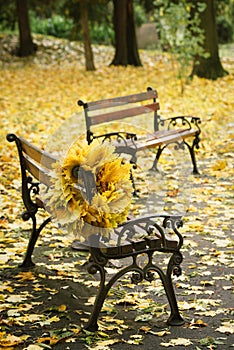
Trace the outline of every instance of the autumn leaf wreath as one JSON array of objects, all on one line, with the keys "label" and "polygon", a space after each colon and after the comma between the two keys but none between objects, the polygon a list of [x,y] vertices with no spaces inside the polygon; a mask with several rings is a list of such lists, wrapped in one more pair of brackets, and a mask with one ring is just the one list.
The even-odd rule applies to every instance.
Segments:
[{"label": "autumn leaf wreath", "polygon": [[98,233],[104,236],[108,236],[111,229],[116,227],[126,220],[130,207],[132,196],[132,185],[130,177],[131,164],[124,162],[122,158],[115,152],[115,148],[110,143],[99,143],[96,139],[89,145],[84,141],[76,141],[70,148],[62,164],[56,161],[51,179],[52,185],[46,194],[46,200],[48,208],[61,226],[66,226],[67,230],[76,234],[82,240],[87,240],[90,235]]}]

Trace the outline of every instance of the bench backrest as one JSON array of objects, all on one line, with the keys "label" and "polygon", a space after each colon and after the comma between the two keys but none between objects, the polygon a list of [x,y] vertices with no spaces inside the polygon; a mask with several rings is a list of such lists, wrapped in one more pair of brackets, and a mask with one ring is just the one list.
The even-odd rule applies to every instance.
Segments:
[{"label": "bench backrest", "polygon": [[15,142],[17,147],[20,162],[22,183],[22,187],[21,191],[24,204],[27,210],[25,218],[27,221],[28,215],[30,216],[37,211],[38,208],[43,206],[43,202],[39,198],[34,201],[33,194],[38,194],[40,190],[38,185],[43,184],[48,187],[51,185],[51,182],[49,174],[53,168],[53,164],[59,159],[57,159],[51,155],[35,146],[21,137],[18,137],[14,134],[8,134],[6,139],[10,142]]},{"label": "bench backrest", "polygon": [[20,162],[22,178],[22,186],[27,186],[28,179],[28,175],[32,175],[35,179],[47,186],[50,186],[51,184],[49,173],[53,169],[53,165],[58,159],[55,157],[35,146],[23,138],[17,136],[13,134],[8,134],[6,139],[10,142],[15,141],[17,146]]},{"label": "bench backrest", "polygon": [[[84,110],[86,123],[87,137],[88,144],[92,143],[92,135],[93,137],[92,126],[100,124],[120,120],[127,118],[141,115],[152,111],[154,120],[154,131],[158,130],[159,124],[159,117],[156,112],[160,109],[159,103],[157,101],[158,96],[157,91],[149,87],[148,86],[147,91],[140,93],[119,97],[112,98],[89,102],[84,102],[81,100],[77,101],[79,106],[83,106]],[[113,110],[113,108],[117,108],[117,110]]]},{"label": "bench backrest", "polygon": [[50,181],[49,171],[53,169],[52,165],[56,162],[56,158],[52,156],[44,151],[41,150],[24,139],[20,137],[19,138],[20,144],[22,152],[23,161],[25,165],[27,171],[31,174],[39,181],[47,186],[50,186],[51,182]]},{"label": "bench backrest", "polygon": [[20,137],[21,138],[19,138],[22,151],[22,156],[23,156],[26,168],[34,177],[42,183],[49,187],[50,183],[50,176],[48,175],[49,171],[53,169],[52,166],[56,161],[56,158],[52,156],[44,151],[41,150],[24,139]]}]

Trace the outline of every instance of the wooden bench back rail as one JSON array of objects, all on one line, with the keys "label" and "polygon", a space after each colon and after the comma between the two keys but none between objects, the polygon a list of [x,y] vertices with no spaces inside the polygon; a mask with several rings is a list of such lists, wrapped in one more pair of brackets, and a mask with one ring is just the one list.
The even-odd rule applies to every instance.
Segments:
[{"label": "wooden bench back rail", "polygon": [[[149,88],[146,92],[125,96],[108,99],[100,100],[93,102],[86,103],[81,100],[77,101],[79,106],[83,106],[85,115],[86,126],[87,130],[87,140],[89,144],[92,142],[92,138],[93,134],[91,128],[91,126],[97,125],[103,123],[107,123],[112,121],[119,120],[130,117],[141,115],[152,111],[154,116],[157,121],[157,112],[160,107],[158,102],[156,102],[157,95],[157,91]],[[123,110],[118,108],[122,106],[127,106]],[[110,112],[107,111],[112,109],[117,108],[120,110],[114,110]],[[136,104],[133,108],[132,104]],[[156,124],[155,120],[154,122],[155,126]],[[144,105],[142,104],[144,101]]]},{"label": "wooden bench back rail", "polygon": [[[198,174],[194,149],[199,147],[200,138],[199,136],[201,131],[199,126],[200,122],[200,118],[192,116],[178,116],[165,119],[158,114],[160,107],[157,100],[158,96],[157,91],[148,86],[147,91],[126,96],[112,98],[95,101],[87,102],[79,100],[78,105],[83,106],[86,124],[86,138],[89,145],[95,138],[107,139],[111,140],[116,147],[117,152],[122,153],[131,154],[133,163],[137,162],[136,153],[144,148],[156,148],[157,152],[153,163],[152,170],[158,170],[157,165],[162,152],[169,144],[174,143],[178,145],[185,144],[189,151],[193,167],[193,173]],[[123,120],[126,118],[140,116],[153,120],[153,131],[143,135],[137,135],[126,130],[116,130],[116,124],[111,128],[110,122]],[[109,123],[109,132],[102,134],[94,131],[94,126],[104,123]],[[132,126],[135,120],[132,119]]]},{"label": "wooden bench back rail", "polygon": [[[10,142],[15,141],[18,151],[21,167],[21,171],[23,178],[23,180],[27,179],[27,170],[36,179],[41,183],[45,184],[46,186],[50,186],[51,184],[49,173],[53,165],[58,159],[54,157],[46,152],[41,150],[21,137],[17,137],[16,135],[12,134],[8,134],[6,139]],[[27,180],[22,182],[25,187],[27,184]]]},{"label": "wooden bench back rail", "polygon": [[[157,91],[149,87],[146,92],[143,92],[135,94],[124,96],[105,99],[99,100],[92,102],[92,101],[88,103],[85,107],[86,108],[90,111],[103,109],[111,107],[126,105],[130,103],[141,102],[148,100],[153,100],[154,103],[158,97]],[[78,102],[79,105],[83,106],[84,102],[80,100]]]},{"label": "wooden bench back rail", "polygon": [[105,123],[122,119],[139,115],[144,114],[149,112],[149,110],[156,112],[159,108],[159,104],[155,102],[156,103],[147,104],[143,106],[140,106],[126,109],[119,111],[115,111],[107,113],[99,114],[91,117],[87,117],[87,124],[88,126],[101,124],[101,123]]},{"label": "wooden bench back rail", "polygon": [[[91,331],[96,331],[98,328],[98,317],[108,292],[114,283],[124,274],[132,272],[132,283],[139,283],[144,279],[151,281],[155,279],[155,274],[160,277],[169,303],[171,312],[168,320],[168,324],[173,325],[182,325],[184,322],[179,312],[172,280],[172,275],[180,276],[181,272],[180,265],[183,259],[180,251],[183,241],[182,235],[178,231],[182,224],[181,216],[174,216],[154,214],[137,218],[131,218],[114,230],[111,234],[111,242],[114,240],[116,244],[108,245],[108,241],[97,234],[91,237],[84,249],[90,253],[90,258],[88,268],[88,272],[92,274],[100,271],[100,283],[94,306],[86,328]],[[6,139],[10,142],[15,142],[18,150],[21,171],[22,185],[22,196],[26,211],[22,216],[24,220],[32,219],[32,230],[24,260],[21,266],[27,268],[34,266],[32,259],[34,248],[41,231],[51,220],[50,216],[44,220],[41,224],[37,224],[37,217],[38,209],[46,210],[46,206],[34,199],[34,194],[39,195],[41,185],[51,186],[49,173],[57,159],[53,156],[39,149],[24,139],[13,134],[8,134]],[[122,268],[108,279],[106,266],[111,259],[122,259],[128,257],[133,262]],[[163,267],[156,261],[161,261],[161,259],[153,259],[157,253],[165,253],[169,258],[167,265]],[[142,253],[149,258],[145,265],[139,264],[139,260]],[[97,244],[92,244],[92,237]],[[135,238],[140,235],[140,239]],[[123,236],[124,241],[120,240]]]}]

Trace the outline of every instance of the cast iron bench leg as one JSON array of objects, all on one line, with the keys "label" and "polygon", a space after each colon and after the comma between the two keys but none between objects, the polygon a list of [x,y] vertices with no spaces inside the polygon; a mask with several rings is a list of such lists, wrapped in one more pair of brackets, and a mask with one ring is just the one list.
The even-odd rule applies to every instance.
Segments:
[{"label": "cast iron bench leg", "polygon": [[[196,136],[191,147],[186,141],[183,141],[183,142],[187,147],[188,148],[192,163],[193,167],[193,169],[192,173],[195,175],[199,175],[199,172],[197,166],[196,159],[195,155],[194,148],[199,148],[199,144],[198,146],[200,140],[198,136]],[[158,147],[156,155],[152,166],[150,170],[155,171],[159,171],[157,167],[158,162],[163,150],[168,146],[166,145],[162,147],[160,146]]]},{"label": "cast iron bench leg", "polygon": [[193,166],[193,174],[195,175],[199,175],[199,172],[197,166],[195,154],[194,150],[195,146],[197,148],[199,148],[199,144],[198,146],[200,140],[199,137],[196,137],[193,142],[192,146],[190,145],[185,141],[184,142],[184,143],[187,147],[189,151],[191,158],[191,159]]},{"label": "cast iron bench leg", "polygon": [[163,147],[159,146],[157,150],[157,151],[152,167],[149,169],[153,171],[157,171],[158,172],[159,171],[157,167],[158,162],[161,155],[165,147],[165,146]]},{"label": "cast iron bench leg", "polygon": [[113,285],[120,277],[129,272],[134,271],[141,275],[143,280],[143,274],[141,269],[136,265],[135,260],[134,260],[133,264],[122,269],[118,271],[115,275],[110,278],[109,282],[105,283],[106,281],[106,272],[104,267],[97,264],[91,264],[91,265],[88,270],[89,273],[94,274],[98,271],[100,272],[100,283],[98,293],[95,300],[94,306],[87,325],[86,324],[85,329],[89,331],[94,332],[98,330],[98,325],[97,321],[104,302],[107,295],[110,289]]},{"label": "cast iron bench leg", "polygon": [[84,329],[89,331],[94,332],[98,330],[98,323],[97,323],[99,315],[106,297],[109,291],[112,286],[120,277],[129,272],[136,272],[137,278],[133,283],[138,283],[145,278],[150,281],[150,277],[145,276],[151,276],[150,271],[154,271],[158,273],[160,277],[163,284],[166,295],[171,309],[171,313],[169,318],[167,322],[169,325],[178,326],[183,325],[184,321],[179,312],[177,302],[171,277],[172,273],[179,276],[181,273],[180,263],[182,262],[182,256],[179,252],[175,252],[171,257],[169,261],[166,274],[162,270],[161,268],[153,264],[152,263],[152,253],[150,253],[149,258],[149,262],[147,266],[143,269],[138,266],[136,262],[136,257],[133,256],[133,264],[124,268],[120,270],[106,283],[106,272],[104,266],[96,263],[92,263],[89,267],[88,272],[94,275],[98,270],[100,273],[100,283],[98,293],[96,297],[93,309],[88,322]]},{"label": "cast iron bench leg", "polygon": [[158,266],[153,264],[146,267],[146,273],[147,275],[150,271],[154,271],[157,272],[160,277],[170,306],[171,312],[170,316],[167,321],[168,324],[174,326],[179,326],[184,324],[185,323],[179,312],[178,306],[172,281],[171,276],[172,273],[177,276],[181,275],[181,270],[180,266],[179,266],[183,259],[181,253],[177,252],[171,256],[171,257],[168,263],[168,265],[166,273],[164,273],[162,269]]},{"label": "cast iron bench leg", "polygon": [[37,223],[36,222],[36,216],[34,215],[31,216],[32,222],[32,230],[30,239],[28,245],[24,260],[19,266],[19,267],[26,268],[30,268],[35,266],[35,265],[32,260],[32,254],[36,243],[40,233],[45,226],[51,221],[51,218],[47,218],[37,229],[36,227]]},{"label": "cast iron bench leg", "polygon": [[175,294],[174,288],[171,277],[172,274],[179,276],[181,275],[181,270],[180,263],[182,262],[183,258],[181,254],[182,253],[176,252],[171,257],[168,263],[167,271],[166,274],[160,274],[161,279],[169,302],[171,310],[171,313],[169,318],[167,322],[169,325],[178,326],[182,325],[185,323],[179,312],[179,311]]},{"label": "cast iron bench leg", "polygon": [[168,318],[167,322],[169,325],[176,326],[180,326],[184,324],[185,322],[181,316],[179,312],[179,311],[175,294],[174,289],[171,278],[171,276],[167,275],[166,274],[164,281],[162,280],[167,297],[170,305],[171,311],[170,317]]}]

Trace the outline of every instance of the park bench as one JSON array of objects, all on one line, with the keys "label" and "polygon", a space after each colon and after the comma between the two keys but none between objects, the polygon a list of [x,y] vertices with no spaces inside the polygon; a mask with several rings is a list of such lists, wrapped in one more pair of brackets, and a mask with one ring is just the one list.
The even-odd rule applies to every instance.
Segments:
[{"label": "park bench", "polygon": [[[151,170],[158,170],[157,166],[160,157],[164,149],[170,144],[175,143],[176,147],[182,148],[187,147],[190,155],[193,167],[193,174],[199,174],[196,161],[195,150],[199,148],[200,137],[199,136],[201,131],[199,125],[201,121],[199,117],[191,116],[177,116],[164,119],[158,113],[160,108],[157,91],[149,87],[146,92],[143,92],[125,96],[112,98],[89,102],[78,100],[78,105],[83,107],[85,116],[87,140],[89,145],[95,138],[100,138],[104,140],[116,140],[116,151],[120,153],[125,153],[131,155],[131,162],[136,165],[137,161],[137,157],[136,153],[145,149],[153,148],[156,149],[156,155]],[[137,116],[142,116],[147,123],[147,129],[146,133],[139,135],[126,129],[135,124]],[[108,132],[104,133],[99,133],[100,129],[93,130],[97,126],[108,124]],[[148,127],[151,121],[153,122],[153,128],[152,132],[148,132]],[[125,130],[115,130],[120,127],[115,125],[117,121],[120,122],[121,128],[125,128]],[[127,123],[122,124],[123,121]]]},{"label": "park bench", "polygon": [[[179,230],[182,225],[182,220],[181,216],[162,215],[158,214],[153,214],[135,218],[131,218],[112,231],[111,241],[115,241],[114,245],[108,242],[98,242],[100,238],[98,234],[95,238],[98,243],[85,246],[89,254],[89,260],[87,269],[90,274],[95,274],[99,271],[100,279],[100,283],[94,306],[87,325],[86,329],[90,331],[95,331],[99,328],[97,321],[104,302],[109,290],[116,281],[124,275],[131,272],[131,277],[132,283],[140,283],[143,279],[150,281],[155,280],[155,272],[160,277],[170,306],[170,315],[167,321],[169,325],[182,325],[184,322],[179,312],[171,275],[181,276],[181,269],[180,265],[183,259],[180,250],[183,243],[183,238]],[[48,217],[41,219],[37,218],[40,210],[46,211],[46,205],[40,195],[40,187],[49,188],[51,185],[51,180],[50,173],[53,166],[58,160],[56,156],[40,149],[23,138],[19,137],[14,134],[8,134],[6,139],[10,142],[15,142],[17,147],[21,171],[22,185],[22,199],[26,209],[22,215],[23,221],[31,220],[32,224],[31,232],[25,257],[21,265],[22,268],[31,268],[35,265],[32,260],[32,256],[36,242],[42,230],[51,220],[51,213],[48,213]],[[122,267],[114,274],[109,276],[106,269],[110,261],[115,260],[126,259],[131,261],[126,266]],[[162,258],[159,254],[166,254],[169,258],[166,268],[161,266]],[[138,262],[143,255],[147,258],[143,265]],[[137,233],[138,238],[135,237]]]}]

